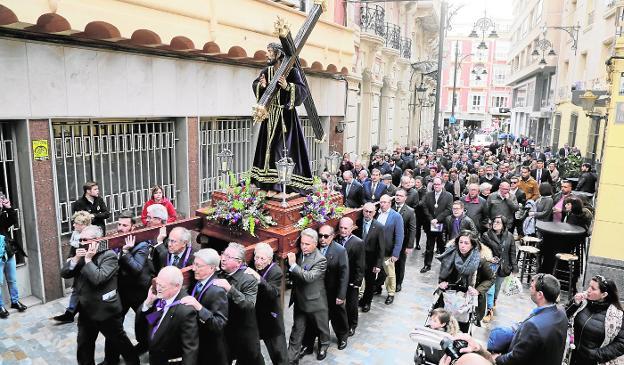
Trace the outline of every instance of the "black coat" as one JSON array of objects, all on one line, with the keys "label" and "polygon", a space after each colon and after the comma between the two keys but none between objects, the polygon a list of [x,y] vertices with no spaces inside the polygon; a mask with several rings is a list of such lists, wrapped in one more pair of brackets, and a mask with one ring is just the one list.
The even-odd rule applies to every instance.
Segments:
[{"label": "black coat", "polygon": [[[193,307],[179,304],[169,308],[165,314],[157,330],[151,338],[149,342],[149,361],[150,365],[168,365],[170,359],[175,359],[182,358],[182,363],[192,365],[198,364],[199,344],[197,313]],[[140,311],[140,320],[146,321],[145,316],[155,311],[155,301],[151,308],[147,312]],[[188,294],[182,290],[174,300],[179,300]],[[148,333],[152,334],[153,328],[148,325]]]},{"label": "black coat", "polygon": [[325,276],[325,285],[328,303],[335,303],[335,298],[345,300],[348,283],[349,270],[348,263],[348,256],[345,248],[341,245],[333,241],[329,246],[325,254],[327,260],[327,264]]},{"label": "black coat", "polygon": [[269,269],[268,265],[263,271],[259,271],[260,276],[264,276],[258,285],[258,293],[256,303],[256,317],[259,330],[260,338],[265,339],[272,338],[280,334],[284,334],[283,309],[282,311],[280,292],[283,275],[282,270],[277,262]]},{"label": "black coat", "polygon": [[198,292],[195,293],[195,297],[203,307],[197,314],[198,320],[199,342],[199,364],[219,364],[223,365],[227,364],[227,350],[224,332],[228,319],[229,312],[227,294],[224,288],[209,284],[213,278],[209,278],[205,285],[210,285],[207,289],[203,290],[203,296]]},{"label": "black coat", "polygon": [[489,230],[483,235],[480,242],[490,248],[494,257],[498,257],[500,259],[499,263],[500,265],[498,270],[495,274],[502,277],[505,277],[509,275],[513,272],[518,272],[518,269],[516,257],[516,247],[513,234],[506,230],[504,232],[500,238],[493,230]]},{"label": "black coat", "polygon": [[361,183],[354,179],[352,180],[352,184],[347,197],[346,191],[347,183],[343,181],[341,192],[343,196],[343,203],[346,207],[351,208],[359,208],[364,205],[365,201],[366,201],[364,188]]},{"label": "black coat", "polygon": [[[573,365],[597,365],[624,355],[624,326],[621,327],[619,332],[611,343],[603,347],[602,344],[605,338],[605,323],[606,313],[609,306],[609,302],[587,302],[587,305],[579,312],[575,315],[573,324],[575,348],[571,363]],[[571,317],[581,306],[573,304],[567,310],[568,317]]]},{"label": "black coat", "polygon": [[349,285],[357,287],[361,286],[364,277],[365,265],[365,253],[364,242],[358,237],[352,234],[347,241],[343,243],[343,244],[347,251],[349,266]]},{"label": "black coat", "polygon": [[392,182],[394,186],[399,186],[402,175],[402,169],[398,166],[394,165],[396,166],[391,170],[392,180]]},{"label": "black coat", "polygon": [[597,178],[596,174],[592,172],[584,172],[580,177],[575,190],[595,194],[595,190]]},{"label": "black coat", "polygon": [[80,211],[86,211],[93,215],[94,217],[91,224],[99,226],[103,230],[103,234],[105,234],[105,220],[110,217],[110,213],[102,197],[95,198],[93,204],[83,195],[83,196],[76,201],[72,205],[72,213]]},{"label": "black coat", "polygon": [[[168,251],[167,246],[167,240],[164,243],[155,247],[152,253],[154,268],[156,273],[158,273],[160,269],[168,265],[169,261],[172,256]],[[175,266],[181,269],[192,265],[194,261],[194,254],[195,250],[190,243],[180,255],[178,262]],[[185,264],[185,258],[187,255],[188,252],[188,258]],[[190,252],[186,251],[190,250]]]},{"label": "black coat", "polygon": [[[415,248],[415,243],[414,245],[416,230],[416,217],[414,209],[405,204],[397,211],[401,216],[403,220],[404,234],[403,242],[401,250],[403,251],[408,248]],[[396,204],[392,209],[397,209]]]},{"label": "black coat", "polygon": [[444,223],[445,219],[452,213],[453,196],[448,192],[443,190],[438,200],[438,205],[439,206],[435,207],[436,202],[435,199],[435,192],[433,191],[426,194],[423,202],[424,214],[427,221],[426,221],[424,225],[425,231],[429,231],[430,227],[430,220],[436,219],[440,223]]},{"label": "black coat", "polygon": [[18,216],[16,208],[3,208],[0,212],[0,235],[3,235],[5,238],[5,245],[6,253],[9,258],[13,257],[15,253],[19,253],[24,256],[27,256],[21,245],[17,241],[12,239],[9,233],[9,229],[18,222]]},{"label": "black coat", "polygon": [[522,204],[524,207],[524,205],[526,202],[526,195],[523,190],[518,188],[515,193],[515,194],[518,204]]},{"label": "black coat", "polygon": [[78,301],[77,310],[81,316],[86,316],[95,321],[104,321],[116,316],[122,312],[122,307],[120,297],[117,292],[118,286],[117,275],[119,270],[117,255],[111,250],[106,250],[95,255],[90,263],[85,263],[84,257],[80,259],[74,268],[70,268],[70,264],[71,260],[67,260],[61,270],[61,277],[66,279],[70,278],[74,278],[73,289],[74,287],[74,294],[78,296]]},{"label": "black coat", "polygon": [[465,215],[471,218],[473,222],[476,226],[479,232],[485,232],[487,229],[487,225],[489,221],[489,218],[487,206],[487,202],[482,196],[477,196],[478,203],[473,203],[466,200],[466,196],[463,196],[461,199],[464,204],[465,208]]},{"label": "black coat", "polygon": [[[541,177],[541,181],[538,181],[538,185],[539,184],[543,182],[547,182],[552,185],[553,183],[552,178],[548,169],[544,168],[545,169],[542,169]],[[532,169],[534,170],[531,170],[530,174],[533,178],[537,180],[537,169]]]},{"label": "black coat", "polygon": [[154,275],[153,268],[149,263],[149,243],[145,241],[137,244],[128,252],[123,254],[119,258],[119,268],[118,285],[122,303],[127,307],[131,307],[139,304],[143,302],[147,295],[147,291],[151,285],[151,280]]},{"label": "black coat", "polygon": [[418,190],[414,188],[410,188],[409,190],[405,190],[407,191],[407,195],[405,203],[413,209],[416,210],[420,202],[420,198]]},{"label": "black coat", "polygon": [[482,184],[487,182],[488,183],[492,185],[491,193],[492,193],[498,190],[498,188],[501,182],[501,180],[495,175],[490,179],[487,178],[486,175],[484,175],[480,177],[480,179],[479,183]]},{"label": "black coat", "polygon": [[[367,236],[363,240],[365,251],[366,270],[370,270],[373,267],[382,268],[384,258],[386,243],[386,239],[383,232],[383,225],[373,218]],[[362,220],[358,222],[358,229],[355,234],[359,237],[363,237],[363,233],[364,221]]]}]

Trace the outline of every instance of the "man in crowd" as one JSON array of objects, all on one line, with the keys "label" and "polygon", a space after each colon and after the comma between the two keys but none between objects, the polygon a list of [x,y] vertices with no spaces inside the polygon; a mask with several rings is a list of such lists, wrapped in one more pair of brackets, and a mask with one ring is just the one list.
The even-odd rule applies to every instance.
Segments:
[{"label": "man in crowd", "polygon": [[393,303],[396,290],[396,280],[395,263],[399,258],[401,249],[404,242],[404,230],[403,219],[400,214],[391,208],[392,204],[392,199],[389,195],[385,194],[380,198],[380,211],[376,220],[383,225],[383,231],[386,238],[385,254],[383,263],[384,267],[384,271],[380,276],[378,283],[379,289],[385,281],[387,293],[385,304],[389,305]]},{"label": "man in crowd", "polygon": [[485,175],[480,178],[480,182],[481,184],[485,182],[486,182],[492,185],[492,187],[491,191],[494,192],[498,190],[501,180],[494,175],[494,169],[492,165],[488,164],[485,167]]},{"label": "man in crowd", "polygon": [[479,184],[473,183],[468,186],[468,194],[461,198],[462,203],[463,201],[466,216],[470,217],[477,229],[479,233],[483,233],[487,230],[487,226],[489,218],[489,215],[487,207],[487,201],[483,197],[479,196]]},{"label": "man in crowd", "polygon": [[[522,209],[526,203],[526,196],[523,190],[518,187],[518,184],[521,178],[517,176],[513,176],[510,180],[510,194],[515,196],[519,206],[519,209]],[[513,233],[515,228],[519,236],[524,236],[523,227],[523,220],[518,218],[519,213],[514,214],[514,221],[512,229],[510,232]]]},{"label": "man in crowd", "polygon": [[497,365],[527,364],[558,365],[562,363],[567,337],[568,320],[565,311],[556,305],[560,292],[560,284],[554,276],[547,274],[539,274],[531,280],[530,291],[531,300],[538,306],[532,312],[528,319],[522,322],[515,332],[507,353],[493,356]]},{"label": "man in crowd", "polygon": [[365,257],[366,263],[364,275],[365,287],[362,297],[359,303],[364,313],[369,311],[376,286],[376,282],[379,277],[383,264],[386,242],[383,231],[384,227],[381,223],[374,219],[376,208],[373,203],[366,203],[363,208],[363,216],[361,232],[359,235],[363,240],[365,248]]},{"label": "man in crowd", "polygon": [[396,283],[396,292],[400,292],[402,289],[402,284],[404,279],[407,256],[411,255],[414,248],[414,241],[416,233],[416,218],[415,211],[406,203],[407,197],[407,192],[403,189],[398,189],[395,195],[395,201],[394,210],[400,214],[403,220],[404,236],[399,258],[395,263]]},{"label": "man in crowd", "polygon": [[390,161],[389,163],[390,167],[390,171],[389,173],[392,177],[392,182],[394,186],[398,186],[400,185],[400,181],[403,173],[402,169],[396,164],[400,161],[401,161],[399,157],[393,157]]},{"label": "man in crowd", "polygon": [[106,235],[106,225],[105,220],[110,217],[110,213],[104,201],[100,196],[99,187],[97,183],[90,180],[83,185],[83,196],[72,204],[72,213],[75,213],[79,211],[88,211],[92,216],[92,224],[101,228],[103,235]]},{"label": "man in crowd", "polygon": [[363,241],[352,233],[354,229],[354,223],[352,219],[348,217],[342,217],[339,223],[339,243],[343,245],[347,250],[349,271],[348,280],[348,285],[346,295],[346,307],[349,329],[349,336],[353,336],[358,323],[358,303],[359,291],[363,281],[365,268],[365,249]]},{"label": "man in crowd", "polygon": [[220,260],[219,254],[213,249],[202,249],[194,253],[193,272],[196,283],[190,291],[190,295],[182,298],[181,303],[194,309],[197,313],[199,340],[199,364],[214,364],[223,365],[228,364],[226,343],[224,331],[228,318],[228,301],[226,291],[221,287],[214,285],[214,281],[217,277],[216,273],[219,268]]},{"label": "man in crowd", "polygon": [[539,188],[539,184],[543,182],[547,182],[552,185],[552,179],[549,171],[545,168],[544,164],[544,160],[540,159],[538,159],[536,164],[536,168],[530,172],[532,178],[533,177],[536,181]]},{"label": "man in crowd", "polygon": [[254,276],[258,282],[258,293],[256,303],[256,316],[260,337],[264,342],[266,346],[271,360],[273,364],[284,365],[288,363],[288,356],[280,293],[281,285],[283,274],[281,269],[277,262],[273,262],[273,248],[265,242],[261,242],[256,245],[254,252],[254,261],[255,270],[249,268],[245,271]]},{"label": "man in crowd", "polygon": [[424,273],[431,270],[431,265],[435,248],[438,253],[442,252],[444,248],[443,233],[443,223],[447,216],[451,215],[453,199],[452,195],[443,189],[442,180],[437,177],[432,180],[433,191],[426,193],[423,203],[425,219],[425,230],[427,238],[424,267],[419,272]]},{"label": "man in crowd", "polygon": [[364,186],[366,197],[367,202],[378,202],[381,196],[386,193],[387,186],[381,181],[381,174],[379,169],[374,168],[372,171],[371,180],[366,182]]},{"label": "man in crowd", "polygon": [[181,269],[192,265],[194,257],[193,255],[194,250],[191,244],[191,240],[192,236],[190,231],[183,227],[175,227],[170,232],[167,241],[167,252],[162,251],[158,251],[158,259],[159,263],[158,267],[171,266],[175,266]]},{"label": "man in crowd", "polygon": [[[349,272],[347,251],[343,246],[334,241],[335,235],[333,227],[329,225],[322,225],[319,230],[319,240],[320,246],[319,250],[326,259],[327,263],[325,278],[325,286],[327,298],[329,320],[336,335],[338,342],[338,349],[342,350],[347,347],[348,333],[349,329],[345,303]],[[311,326],[307,326],[304,341],[304,346],[311,352],[316,335],[312,330]]]},{"label": "man in crowd", "polygon": [[359,171],[357,181],[363,186],[369,182],[370,182],[369,174],[367,170],[363,169]]},{"label": "man in crowd", "polygon": [[572,190],[572,183],[566,179],[561,182],[561,190],[553,196],[553,222],[562,222],[563,218],[564,202],[567,198],[571,196]]},{"label": "man in crowd", "polygon": [[528,166],[522,166],[520,172],[521,170],[521,178],[518,182],[518,188],[522,190],[525,194],[526,200],[531,200],[536,201],[539,196],[539,185],[535,179],[530,175],[530,170]]},{"label": "man in crowd", "polygon": [[591,164],[587,163],[583,163],[581,166],[581,175],[577,184],[575,190],[578,191],[594,194],[596,189],[597,176],[593,171],[592,173],[592,168]]},{"label": "man in crowd", "polygon": [[[123,329],[121,300],[117,294],[118,284],[117,278],[118,268],[117,255],[111,250],[105,250],[98,252],[98,242],[90,244],[87,249],[83,247],[76,249],[76,254],[65,262],[61,270],[61,276],[66,279],[74,278],[74,291],[78,297],[77,312],[80,313],[78,323],[77,364],[82,365],[89,365],[94,364],[95,343],[99,333],[103,334],[110,344],[109,349],[113,348],[124,357],[127,364],[139,364],[139,357]],[[102,231],[100,227],[91,224],[81,231],[81,241],[88,241],[102,237]],[[108,358],[113,358],[112,354],[108,354]]]},{"label": "man in crowd", "polygon": [[254,364],[263,365],[264,361],[260,350],[259,333],[256,319],[255,308],[258,286],[258,282],[254,276],[245,273],[245,247],[237,243],[230,242],[221,256],[221,271],[218,279],[214,279],[214,285],[221,287],[227,292],[229,313],[228,321],[224,331],[228,348],[228,364],[235,360],[240,364]]},{"label": "man in crowd", "polygon": [[397,186],[393,184],[393,178],[390,174],[386,174],[382,176],[382,182],[387,186],[386,191],[385,193],[393,197],[397,189]]},{"label": "man in crowd", "polygon": [[502,181],[499,187],[499,191],[490,194],[487,200],[488,212],[488,216],[490,220],[499,215],[506,217],[507,221],[507,229],[511,231],[513,225],[513,221],[515,217],[515,213],[519,208],[515,195],[510,193],[510,185],[508,181]]},{"label": "man in crowd", "polygon": [[346,207],[351,208],[360,208],[364,204],[365,200],[365,194],[364,189],[361,183],[353,178],[353,173],[350,171],[345,171],[343,174],[343,182],[341,191],[343,198],[343,203]]},{"label": "man in crowd", "polygon": [[180,269],[174,266],[167,266],[160,271],[155,281],[155,285],[148,292],[146,300],[142,305],[141,318],[147,322],[149,337],[149,365],[187,364],[192,365],[197,364],[199,351],[199,339],[197,314],[195,309],[181,303],[182,299],[187,296],[186,292],[182,289],[183,275]]},{"label": "man in crowd", "polygon": [[290,275],[293,282],[293,287],[290,299],[290,305],[294,304],[293,324],[288,347],[289,364],[297,364],[302,353],[302,342],[308,322],[314,326],[319,335],[320,346],[317,352],[317,359],[322,360],[326,357],[329,344],[328,306],[324,279],[327,261],[317,248],[318,242],[318,233],[309,227],[301,231],[301,255],[296,255],[290,251],[287,255]]},{"label": "man in crowd", "polygon": [[471,232],[476,235],[478,232],[476,227],[472,219],[466,215],[465,216],[464,203],[460,200],[453,202],[452,207],[452,214],[447,217],[445,221],[446,240],[452,240],[459,236],[459,233],[466,230]]}]

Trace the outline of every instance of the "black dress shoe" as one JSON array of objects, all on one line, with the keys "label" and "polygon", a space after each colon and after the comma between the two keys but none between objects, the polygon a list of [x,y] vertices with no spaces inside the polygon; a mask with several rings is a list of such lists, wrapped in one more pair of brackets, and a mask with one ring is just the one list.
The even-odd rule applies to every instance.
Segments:
[{"label": "black dress shoe", "polygon": [[346,338],[342,340],[339,340],[338,343],[338,350],[342,350],[346,348],[347,346],[347,340]]},{"label": "black dress shoe", "polygon": [[402,288],[401,284],[397,284],[396,286],[396,290],[394,291],[399,292],[403,289]]},{"label": "black dress shoe", "polygon": [[420,271],[420,273],[425,273],[431,270],[431,266],[427,265],[423,267]]},{"label": "black dress shoe", "polygon": [[371,308],[370,304],[364,304],[362,307],[362,312],[367,313],[365,312],[369,312]]},{"label": "black dress shoe", "polygon": [[26,311],[27,307],[27,306],[22,303],[18,301],[16,302],[11,304],[11,308],[17,309],[19,312],[23,312]]},{"label": "black dress shoe", "polygon": [[5,319],[9,316],[9,312],[7,311],[5,307],[1,306],[3,307],[0,307],[0,318]]},{"label": "black dress shoe", "polygon": [[387,296],[386,301],[385,299],[385,304],[388,305],[392,304],[394,300],[394,296],[389,296],[391,295]]},{"label": "black dress shoe", "polygon": [[323,346],[320,346],[317,353],[317,360],[323,360],[325,359],[327,355],[327,351],[328,347],[327,345]]},{"label": "black dress shoe", "polygon": [[303,346],[302,346],[300,350],[299,357],[299,359],[303,358],[305,356],[313,353],[313,347]]},{"label": "black dress shoe", "polygon": [[75,313],[74,313],[67,310],[66,311],[64,314],[53,317],[54,320],[59,322],[62,323],[70,323],[74,321],[74,319]]},{"label": "black dress shoe", "polygon": [[349,337],[353,336],[355,333],[355,329],[357,328],[353,327],[349,329],[348,334]]}]

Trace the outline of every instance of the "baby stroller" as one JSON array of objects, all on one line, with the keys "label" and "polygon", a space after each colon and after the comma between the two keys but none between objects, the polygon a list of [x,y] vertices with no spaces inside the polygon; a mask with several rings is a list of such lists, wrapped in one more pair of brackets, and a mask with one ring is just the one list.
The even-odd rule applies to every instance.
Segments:
[{"label": "baby stroller", "polygon": [[446,290],[437,289],[434,293],[434,299],[429,310],[424,326],[417,326],[410,334],[410,339],[417,343],[414,359],[415,364],[420,365],[437,365],[444,354],[441,344],[441,340],[453,338],[450,334],[442,331],[432,329],[428,327],[432,312],[437,308],[444,307],[455,317],[462,327],[468,326],[468,334],[472,335],[473,326],[477,321],[476,311],[477,303],[477,298],[466,294],[461,288],[454,284],[450,284]]}]

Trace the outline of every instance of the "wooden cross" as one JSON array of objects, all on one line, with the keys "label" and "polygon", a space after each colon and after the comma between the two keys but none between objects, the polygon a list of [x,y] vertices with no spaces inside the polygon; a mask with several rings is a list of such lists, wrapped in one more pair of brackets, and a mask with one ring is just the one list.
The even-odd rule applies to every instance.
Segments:
[{"label": "wooden cross", "polygon": [[[268,118],[268,107],[274,99],[277,93],[279,86],[278,81],[281,76],[286,76],[293,67],[297,68],[305,85],[309,89],[307,80],[301,66],[299,59],[300,52],[312,31],[321,14],[326,8],[326,0],[315,0],[313,7],[294,40],[292,38],[290,30],[283,20],[279,18],[275,25],[277,34],[283,47],[285,56],[281,63],[279,68],[272,79],[268,84],[263,94],[258,102],[253,109],[253,117],[255,122],[261,122]],[[312,97],[309,95],[303,102],[309,119],[312,125],[316,140],[319,141],[324,141],[325,134]]]}]

